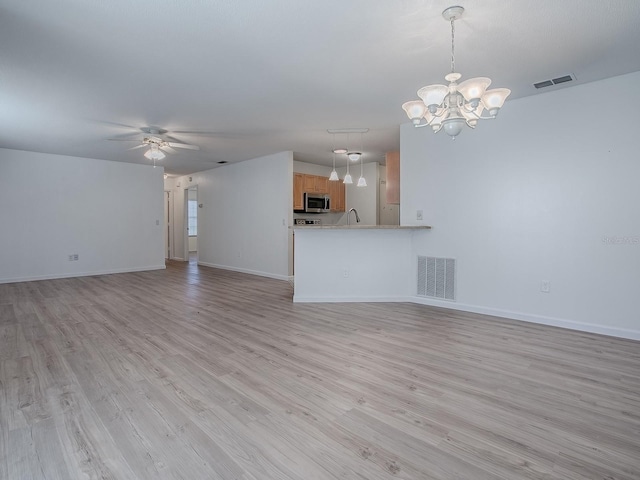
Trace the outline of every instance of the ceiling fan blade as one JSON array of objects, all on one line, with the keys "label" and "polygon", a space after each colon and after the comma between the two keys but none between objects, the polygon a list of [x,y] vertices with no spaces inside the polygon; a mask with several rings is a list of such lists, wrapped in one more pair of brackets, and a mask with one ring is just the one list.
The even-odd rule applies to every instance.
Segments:
[{"label": "ceiling fan blade", "polygon": [[143,140],[140,138],[110,138],[106,140],[112,141],[116,141],[135,142],[139,142]]},{"label": "ceiling fan blade", "polygon": [[177,153],[174,149],[167,145],[162,145],[164,146],[160,146],[160,149],[166,152],[174,154]]},{"label": "ceiling fan blade", "polygon": [[181,148],[193,150],[200,150],[200,147],[195,145],[183,144],[185,143],[168,142],[169,146],[172,147],[177,148]]},{"label": "ceiling fan blade", "polygon": [[148,146],[144,144],[140,144],[140,145],[135,146],[128,149],[128,150],[132,150],[142,148]]}]

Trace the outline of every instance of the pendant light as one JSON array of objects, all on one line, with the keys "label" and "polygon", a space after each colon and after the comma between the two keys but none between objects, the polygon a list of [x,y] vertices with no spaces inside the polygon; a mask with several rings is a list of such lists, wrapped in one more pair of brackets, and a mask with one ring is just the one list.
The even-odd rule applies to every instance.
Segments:
[{"label": "pendant light", "polygon": [[335,145],[335,134],[333,134],[333,168],[330,175],[329,180],[330,181],[338,181],[339,179],[336,169],[335,164],[335,156],[336,152]]},{"label": "pendant light", "polygon": [[366,187],[367,185],[366,179],[364,178],[363,173],[363,168],[362,157],[360,157],[361,174],[358,181],[357,186],[358,187]]},{"label": "pendant light", "polygon": [[347,169],[346,174],[344,178],[343,183],[348,185],[353,184],[352,176],[351,175],[349,171],[349,161],[347,161]]},{"label": "pendant light", "polygon": [[[358,180],[357,187],[366,187],[367,185],[366,179],[364,178],[363,173],[363,164],[362,155],[360,152],[359,157],[361,169],[361,173],[360,176]],[[360,141],[361,139],[360,145],[360,149],[362,153],[363,148],[362,147],[362,132],[360,135]]]}]

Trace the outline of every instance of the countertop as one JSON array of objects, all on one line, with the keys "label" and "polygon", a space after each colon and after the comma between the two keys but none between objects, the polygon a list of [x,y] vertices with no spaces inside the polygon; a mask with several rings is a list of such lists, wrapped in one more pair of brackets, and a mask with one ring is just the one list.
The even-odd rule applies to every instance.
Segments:
[{"label": "countertop", "polygon": [[294,225],[290,228],[296,229],[317,230],[364,230],[368,229],[373,230],[422,230],[431,229],[431,226],[423,225],[409,225],[405,226],[391,225]]}]

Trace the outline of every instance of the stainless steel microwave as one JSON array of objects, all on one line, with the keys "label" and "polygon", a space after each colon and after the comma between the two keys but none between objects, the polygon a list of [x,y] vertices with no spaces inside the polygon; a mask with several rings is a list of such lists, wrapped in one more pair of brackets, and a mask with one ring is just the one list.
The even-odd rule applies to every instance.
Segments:
[{"label": "stainless steel microwave", "polygon": [[326,213],[330,212],[331,205],[331,201],[330,196],[326,194],[308,193],[304,193],[304,201],[303,205],[304,207],[303,211],[306,213]]}]

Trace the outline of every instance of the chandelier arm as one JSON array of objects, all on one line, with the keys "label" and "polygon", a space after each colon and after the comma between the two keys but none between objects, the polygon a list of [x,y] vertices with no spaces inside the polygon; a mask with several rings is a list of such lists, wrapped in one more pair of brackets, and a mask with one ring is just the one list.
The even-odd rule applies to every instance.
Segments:
[{"label": "chandelier arm", "polygon": [[476,108],[477,107],[474,107],[468,103],[464,103],[461,107],[464,111],[466,113],[471,115],[477,119],[486,119],[490,117],[483,117],[475,112]]},{"label": "chandelier arm", "polygon": [[436,110],[436,112],[432,114],[433,118],[439,118],[444,116],[445,114],[445,113],[449,111],[449,107],[440,107],[440,108]]}]

